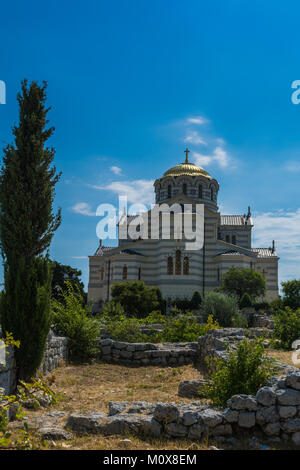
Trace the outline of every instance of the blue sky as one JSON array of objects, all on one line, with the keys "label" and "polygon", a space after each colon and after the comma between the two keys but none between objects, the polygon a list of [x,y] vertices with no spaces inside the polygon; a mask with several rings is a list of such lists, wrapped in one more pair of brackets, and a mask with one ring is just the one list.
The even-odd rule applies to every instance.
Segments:
[{"label": "blue sky", "polygon": [[51,252],[53,258],[81,269],[87,285],[88,257],[97,248],[96,226],[99,218],[94,215],[98,205],[103,202],[117,202],[117,194],[127,192],[130,200],[138,197],[138,202],[151,202],[152,182],[168,168],[184,160],[184,149],[187,144],[191,151],[190,158],[210,172],[220,183],[219,202],[222,213],[244,213],[250,203],[255,220],[254,246],[269,246],[275,238],[280,259],[280,279],[300,277],[300,157],[300,105],[291,104],[292,82],[300,78],[299,27],[300,2],[229,0],[225,1],[133,0],[64,2],[12,1],[1,5],[0,79],[5,81],[7,88],[7,105],[0,105],[0,147],[12,141],[11,128],[18,120],[16,97],[22,78],[48,82],[48,104],[53,108],[49,114],[50,123],[57,128],[50,142],[56,149],[55,164],[63,175],[57,187],[55,205],[62,207],[63,221],[53,240]]}]

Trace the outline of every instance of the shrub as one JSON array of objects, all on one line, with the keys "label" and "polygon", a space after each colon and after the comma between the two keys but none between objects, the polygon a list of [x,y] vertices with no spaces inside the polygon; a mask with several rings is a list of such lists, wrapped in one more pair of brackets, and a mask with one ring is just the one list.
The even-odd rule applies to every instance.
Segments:
[{"label": "shrub", "polygon": [[125,315],[129,317],[143,318],[152,311],[158,308],[162,301],[162,300],[157,288],[146,286],[144,282],[140,281],[129,281],[127,282],[117,282],[112,285],[111,292],[112,298],[115,302],[119,302],[123,307]]},{"label": "shrub", "polygon": [[254,304],[254,307],[256,311],[262,310],[263,311],[268,311],[270,308],[270,306],[268,302],[264,301],[262,302],[258,302]]},{"label": "shrub", "polygon": [[279,295],[277,298],[270,302],[270,309],[272,313],[276,313],[284,308],[284,304],[283,300]]},{"label": "shrub", "polygon": [[196,310],[200,308],[202,300],[202,298],[199,292],[197,291],[195,291],[192,297],[190,302],[190,306],[191,310]]},{"label": "shrub", "polygon": [[201,306],[201,313],[205,322],[207,320],[209,315],[213,315],[214,320],[218,321],[219,325],[224,327],[228,327],[232,326],[233,318],[237,316],[238,310],[238,305],[236,297],[232,296],[228,296],[222,293],[215,292],[211,292],[206,294]]},{"label": "shrub", "polygon": [[183,312],[189,311],[191,307],[190,303],[191,304],[190,300],[187,298],[179,299],[181,298],[177,298],[172,302],[172,306]]},{"label": "shrub", "polygon": [[267,384],[268,380],[276,373],[275,360],[265,356],[264,351],[263,338],[253,340],[243,339],[237,346],[237,350],[229,353],[229,360],[225,363],[219,358],[215,358],[211,360],[209,365],[210,375],[210,381],[206,391],[206,396],[211,399],[215,405],[225,406],[228,399],[237,394],[256,394],[259,388]]},{"label": "shrub", "polygon": [[239,307],[242,309],[245,308],[250,307],[252,306],[252,302],[251,298],[248,293],[244,293],[239,303]]},{"label": "shrub", "polygon": [[86,359],[95,356],[98,351],[96,345],[96,341],[99,335],[100,326],[99,322],[92,317],[92,312],[89,306],[83,308],[83,299],[78,289],[69,282],[66,282],[66,287],[64,291],[61,289],[62,302],[53,299],[52,304],[52,322],[53,328],[56,333],[67,337],[69,341],[68,343],[70,356],[71,359],[76,361]]},{"label": "shrub", "polygon": [[232,327],[239,328],[248,328],[248,321],[246,317],[246,316],[239,312],[233,317],[232,322]]},{"label": "shrub", "polygon": [[291,349],[292,343],[296,340],[300,338],[300,308],[294,311],[287,306],[285,309],[278,311],[274,318],[274,328],[273,332],[274,340],[274,346],[285,349]]}]

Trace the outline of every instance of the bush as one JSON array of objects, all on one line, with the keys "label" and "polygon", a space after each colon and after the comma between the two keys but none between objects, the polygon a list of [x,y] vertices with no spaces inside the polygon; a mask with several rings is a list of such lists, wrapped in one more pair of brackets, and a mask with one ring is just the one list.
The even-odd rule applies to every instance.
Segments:
[{"label": "bush", "polygon": [[[152,343],[167,342],[192,342],[197,341],[198,337],[205,334],[210,329],[220,328],[218,324],[210,315],[206,324],[201,324],[190,314],[182,314],[181,317],[163,317],[160,312],[154,311],[145,319],[128,318],[124,315],[109,317],[102,317],[103,326],[105,327],[107,336],[112,339],[117,341],[134,342],[149,342],[150,339]],[[142,333],[139,328],[143,324],[162,323],[162,331],[152,330],[151,335]]]},{"label": "bush", "polygon": [[248,293],[244,293],[239,303],[240,310],[241,309],[253,306],[252,305],[252,301],[250,295]]},{"label": "bush", "polygon": [[264,301],[265,302],[258,302],[254,304],[254,307],[256,311],[262,310],[263,311],[268,311],[270,308],[270,304],[268,302]]},{"label": "bush", "polygon": [[197,291],[195,291],[191,299],[190,304],[190,309],[193,310],[198,310],[200,308],[202,300],[202,298],[199,292]]},{"label": "bush", "polygon": [[233,352],[229,352],[229,360],[225,363],[219,358],[215,358],[209,363],[210,377],[210,381],[206,391],[206,396],[211,399],[215,405],[225,406],[228,399],[237,394],[256,394],[259,388],[267,384],[268,380],[276,373],[275,360],[265,356],[264,351],[263,338],[253,340],[243,339],[237,346],[237,350]]},{"label": "bush", "polygon": [[294,279],[289,281],[283,282],[281,284],[284,295],[283,301],[285,306],[289,307],[295,310],[299,308],[300,308],[300,280],[299,280]]},{"label": "bush", "polygon": [[131,317],[142,318],[146,316],[152,311],[158,308],[162,303],[162,299],[158,289],[154,287],[147,287],[143,281],[129,281],[127,282],[117,282],[112,285],[111,292],[113,301],[118,302],[122,305],[126,316]]},{"label": "bush", "polygon": [[281,297],[279,295],[277,298],[270,302],[270,309],[272,313],[276,313],[284,308],[284,303]]},{"label": "bush", "polygon": [[215,292],[211,292],[206,294],[201,306],[201,314],[205,322],[208,319],[209,315],[213,315],[214,320],[218,322],[220,326],[224,327],[228,327],[232,326],[233,318],[237,317],[238,311],[238,305],[236,297],[232,296],[228,296],[222,293]]},{"label": "bush", "polygon": [[300,308],[294,311],[287,306],[285,309],[278,311],[274,318],[274,328],[273,333],[275,341],[274,342],[274,346],[285,349],[291,349],[292,344],[295,340],[300,339]]},{"label": "bush", "polygon": [[82,360],[93,357],[97,354],[98,350],[96,346],[96,341],[99,336],[100,325],[98,321],[92,318],[92,312],[90,307],[83,307],[83,299],[78,289],[69,282],[66,282],[66,287],[64,291],[61,289],[62,302],[52,299],[52,323],[54,331],[58,334],[67,337],[69,341],[68,343],[70,356],[71,360]]}]

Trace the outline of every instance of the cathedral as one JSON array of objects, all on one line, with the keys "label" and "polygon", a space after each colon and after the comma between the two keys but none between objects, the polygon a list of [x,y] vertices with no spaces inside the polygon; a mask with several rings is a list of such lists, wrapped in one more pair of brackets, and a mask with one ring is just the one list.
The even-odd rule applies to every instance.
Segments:
[{"label": "cathedral", "polygon": [[[95,301],[95,306],[101,307],[102,303],[110,299],[111,286],[114,282],[121,281],[140,280],[149,286],[159,286],[163,296],[169,303],[176,298],[191,298],[194,292],[198,291],[202,297],[208,292],[220,285],[224,273],[232,267],[239,268],[249,268],[261,272],[266,280],[266,293],[265,300],[270,301],[278,296],[278,258],[273,240],[271,248],[253,248],[251,240],[253,222],[250,209],[244,215],[222,215],[218,209],[218,198],[219,184],[206,170],[188,161],[188,151],[187,149],[185,161],[169,169],[154,182],[155,198],[157,206],[179,204],[182,208],[186,204],[193,206],[201,204],[204,209],[203,238],[203,247],[195,250],[187,250],[184,235],[178,233],[174,224],[174,213],[171,224],[173,236],[168,239],[161,237],[154,239],[150,237],[144,238],[119,237],[117,247],[104,247],[101,241],[94,255],[89,256],[89,272],[88,301]],[[120,224],[125,222],[129,223],[139,216],[125,215],[119,223],[119,235],[120,233]]]}]

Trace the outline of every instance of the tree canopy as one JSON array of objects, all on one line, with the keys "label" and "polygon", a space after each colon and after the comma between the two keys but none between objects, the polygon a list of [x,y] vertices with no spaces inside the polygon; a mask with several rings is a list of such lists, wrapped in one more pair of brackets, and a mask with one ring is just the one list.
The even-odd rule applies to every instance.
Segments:
[{"label": "tree canopy", "polygon": [[266,282],[264,277],[262,273],[250,269],[244,268],[237,269],[233,267],[227,271],[223,277],[222,281],[221,290],[227,293],[236,295],[239,301],[242,299],[243,294],[247,293],[252,300],[265,295],[266,287]]},{"label": "tree canopy", "polygon": [[300,308],[300,280],[293,279],[293,280],[282,282],[281,284],[284,295],[283,299],[284,305],[285,305],[293,309],[297,309]]},{"label": "tree canopy", "polygon": [[160,306],[161,299],[159,295],[156,287],[147,287],[143,281],[129,281],[127,282],[117,282],[112,285],[111,291],[112,299],[122,305],[125,315],[133,317],[142,318],[144,317],[154,310],[157,310]]}]

